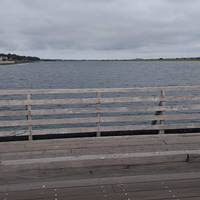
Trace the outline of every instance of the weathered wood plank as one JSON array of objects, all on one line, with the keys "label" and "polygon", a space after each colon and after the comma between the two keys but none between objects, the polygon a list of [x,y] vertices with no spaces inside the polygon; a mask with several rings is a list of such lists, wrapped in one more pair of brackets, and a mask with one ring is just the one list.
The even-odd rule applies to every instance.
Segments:
[{"label": "weathered wood plank", "polygon": [[23,129],[25,130],[17,130],[3,131],[5,130],[1,131],[0,132],[0,137],[4,137],[15,136],[26,136],[30,133],[28,133],[28,128],[27,130]]},{"label": "weathered wood plank", "polygon": [[[99,146],[95,147],[93,146],[76,148],[66,147],[66,149],[63,145],[56,148],[52,147],[53,148],[48,147],[44,148],[39,148],[32,151],[31,150],[27,148],[27,151],[19,152],[13,152],[1,153],[1,161],[3,160],[28,159],[38,158],[55,157],[72,156],[81,155],[95,155],[125,153],[137,152],[137,153],[141,152],[170,151],[192,150],[198,150],[199,148],[199,144],[193,145],[188,145],[186,144],[185,146],[178,144],[180,145],[167,145],[159,144],[161,145],[152,144],[150,145],[142,145],[144,146],[139,145],[119,146],[114,145],[112,146]],[[191,160],[193,160],[193,158],[191,155]]]},{"label": "weathered wood plank", "polygon": [[171,86],[153,87],[143,87],[125,88],[89,88],[71,89],[40,89],[18,90],[0,90],[0,95],[16,95],[20,94],[25,95],[29,93],[34,94],[54,94],[73,93],[91,93],[102,92],[100,93],[106,92],[104,93],[110,92],[108,93],[114,92],[118,92],[116,93],[123,92],[121,93],[128,92],[150,92],[163,90],[168,91],[174,91],[179,90],[183,91],[200,90],[200,86],[199,85],[196,85],[192,86]]},{"label": "weathered wood plank", "polygon": [[[142,143],[138,144],[134,144],[132,145],[129,143],[128,145],[122,144],[124,145],[117,144],[119,145],[108,145],[108,144],[104,146],[98,145],[97,146],[93,145],[88,145],[87,147],[71,146],[57,145],[59,146],[51,146],[49,147],[45,145],[44,147],[36,146],[33,148],[31,147],[27,148],[12,148],[8,150],[10,151],[5,152],[1,152],[1,160],[24,159],[40,158],[51,157],[75,156],[78,155],[93,155],[112,154],[127,153],[136,152],[134,153],[148,152],[167,151],[198,150],[199,148],[199,144],[179,144],[165,145],[161,143],[159,144],[151,142],[148,143],[150,144],[144,144],[146,143],[145,141],[143,145]],[[191,162],[200,160],[200,157],[191,155],[190,158]]]},{"label": "weathered wood plank", "polygon": [[[54,115],[71,114],[92,114],[96,113],[96,109],[94,108],[82,109],[84,108],[70,108],[68,109],[46,109],[36,110],[32,110],[32,115]],[[109,112],[109,110],[111,111],[111,109],[108,109],[110,110],[105,109],[105,111]],[[101,111],[102,110],[98,111],[101,112]]]},{"label": "weathered wood plank", "polygon": [[0,143],[0,151],[2,155],[2,153],[17,152],[24,152],[28,151],[32,152],[35,151],[57,150],[68,149],[95,148],[112,147],[110,148],[121,147],[130,147],[130,149],[138,148],[135,146],[140,146],[146,148],[146,146],[160,146],[162,145],[168,147],[173,150],[176,145],[178,150],[182,145],[182,149],[186,148],[190,149],[199,145],[200,141],[200,134],[187,134],[179,135],[175,134],[175,135],[141,135],[132,137],[132,136],[107,137],[95,138],[97,137],[85,138],[75,138],[63,139],[43,140],[39,140],[31,141],[27,143],[27,141],[9,142],[10,143],[4,142]]},{"label": "weathered wood plank", "polygon": [[[111,108],[102,106],[98,111],[100,113],[123,113],[130,112],[128,113],[134,112],[138,113],[139,112],[147,112],[166,111],[183,111],[196,110],[200,110],[200,104],[193,104],[191,105],[186,105],[168,106],[146,106],[142,105],[135,107],[137,106],[121,107],[113,107]],[[35,115],[46,115],[65,114],[73,114],[92,113],[96,113],[96,109],[89,108],[87,109],[79,109],[73,108],[71,109],[49,109],[43,110],[45,109],[37,110],[32,110],[32,114]],[[1,113],[0,111],[0,115],[1,117]]]},{"label": "weathered wood plank", "polygon": [[[164,144],[163,142],[163,138],[159,137],[157,136],[159,135],[151,135],[153,136],[148,136],[142,137],[134,136],[134,138],[130,136],[108,137],[104,137],[98,138],[94,137],[88,138],[72,138],[61,140],[62,139],[44,140],[39,140],[29,141],[27,144],[27,141],[9,142],[10,143],[4,142],[0,143],[0,153],[13,152],[35,151],[42,150],[49,150],[68,149],[83,148],[102,147],[123,146],[144,145],[159,145]],[[200,142],[200,136],[199,134],[199,139],[197,138],[193,141]],[[174,140],[176,140],[176,137],[174,137]]]},{"label": "weathered wood plank", "polygon": [[[178,115],[156,115],[158,116],[152,115],[144,115],[134,116],[130,115],[124,116],[104,117],[98,117],[100,118],[94,117],[75,118],[55,119],[47,119],[31,120],[31,125],[33,126],[40,125],[58,125],[77,124],[85,124],[94,123],[101,122],[99,123],[118,122],[126,122],[143,121],[147,121],[158,120],[156,121],[165,120],[173,121],[186,120],[199,120],[200,118],[200,114],[180,114]],[[8,121],[0,121],[0,127],[6,127],[25,126],[29,126],[30,122],[26,120],[12,120]],[[149,125],[142,125],[145,126],[149,127]],[[151,126],[156,127],[156,124]],[[199,126],[197,122],[195,125]]]},{"label": "weathered wood plank", "polygon": [[[26,118],[27,116],[28,128],[29,136],[29,140],[30,140],[34,139],[32,137],[32,128],[33,130],[32,123],[32,114],[31,113],[32,107],[29,103],[26,107],[27,113],[28,111]],[[27,95],[27,99],[29,102],[32,98],[32,95],[30,94]]]},{"label": "weathered wood plank", "polygon": [[[67,98],[69,99],[43,99],[25,100],[0,100],[0,106],[11,106],[30,105],[56,105],[75,104],[96,104],[98,103],[98,99],[96,98],[71,98],[73,99]],[[158,97],[118,97],[114,98],[101,98],[99,102],[104,104],[107,103],[123,103],[142,102],[140,101],[149,102],[153,102],[160,101],[160,98]]]},{"label": "weathered wood plank", "polygon": [[35,130],[33,130],[33,135],[40,135],[55,134],[65,134],[80,133],[96,133],[98,131],[97,127],[80,127],[78,128],[65,128],[51,129]]},{"label": "weathered wood plank", "polygon": [[[200,128],[200,124],[194,124],[188,123],[187,125],[185,124],[180,124],[160,125],[134,125],[108,126],[101,126],[100,129],[101,132],[117,132],[130,131],[149,130],[162,130],[160,129],[167,130],[186,129],[198,129]],[[33,135],[39,135],[58,134],[64,134],[83,133],[94,133],[98,131],[97,127],[86,127],[88,128],[82,127],[78,127],[80,128],[65,128],[49,129],[33,130]],[[0,136],[13,136],[14,132],[12,131],[9,131],[5,132],[0,132]],[[25,131],[23,135],[25,135],[28,133],[26,132]]]},{"label": "weathered wood plank", "polygon": [[26,116],[28,112],[25,110],[10,111],[6,110],[2,110],[0,111],[0,115],[1,117],[8,116]]},{"label": "weathered wood plank", "polygon": [[[186,105],[168,106],[143,106],[145,105],[134,107],[135,106],[123,107],[115,107],[111,108],[103,106],[97,111],[100,113],[123,113],[130,112],[128,113],[136,112],[134,113],[141,112],[149,112],[164,111],[162,112],[171,111],[185,111],[200,110],[200,104],[194,104],[190,105]],[[60,109],[55,109],[51,108],[53,109],[46,109],[36,110],[32,109],[31,111],[33,116],[34,115],[39,115],[37,116],[44,115],[53,115],[72,114],[87,114],[91,113],[92,114],[96,113],[96,109],[94,108],[90,108],[84,109],[80,108]],[[23,110],[17,111],[13,111],[1,110],[0,112],[0,116],[18,116],[27,115],[27,111]]]},{"label": "weathered wood plank", "polygon": [[172,181],[181,180],[188,180],[199,179],[200,175],[200,173],[198,172],[186,173],[179,173],[175,172],[177,173],[158,174],[150,175],[141,175],[127,176],[113,177],[95,178],[91,178],[79,180],[69,180],[51,181],[45,182],[47,181],[33,182],[24,184],[24,183],[20,184],[2,185],[1,184],[0,191],[1,192],[5,192],[5,191],[9,192],[16,191],[24,191],[41,189],[42,184],[43,185],[47,186],[44,188],[57,188],[74,187],[78,187],[91,186],[98,185],[100,186],[106,184],[106,185],[111,184],[117,183],[121,184],[126,183],[126,184],[131,183],[135,183],[135,184],[139,183],[150,182],[152,183],[158,181],[167,181],[174,180]]},{"label": "weathered wood plank", "polygon": [[[75,104],[94,104],[98,103],[98,99],[96,98],[71,98],[73,99],[67,98],[69,99],[43,99],[23,100],[0,100],[0,106],[11,106],[30,105],[56,105]],[[163,99],[159,97],[151,96],[153,97],[147,96],[149,97],[143,96],[140,97],[125,97],[105,98],[101,98],[100,101],[101,104],[120,103],[124,103],[143,102],[158,102],[163,101]],[[165,97],[164,101],[171,101],[190,100],[200,100],[200,96],[167,96],[169,97]]]},{"label": "weathered wood plank", "polygon": [[193,100],[193,101],[200,100],[200,96],[196,96],[192,95],[194,96],[190,95],[192,96],[168,96],[163,99],[166,101],[177,101],[190,100],[190,101]]},{"label": "weathered wood plank", "polygon": [[37,105],[57,105],[74,104],[93,104],[97,103],[97,102],[96,98],[76,98],[74,99],[43,99],[25,100],[0,100],[0,106],[14,106]]},{"label": "weathered wood plank", "polygon": [[167,130],[185,129],[198,129],[200,128],[200,124],[195,124],[190,123],[186,124],[178,124],[160,125],[131,125],[113,126],[101,126],[101,131],[104,132],[108,132],[113,131],[111,132],[122,131],[131,131],[148,130],[162,130],[160,129]]},{"label": "weathered wood plank", "polygon": [[199,120],[200,118],[200,114],[174,114],[166,115],[168,114],[165,114],[161,115],[144,115],[134,116],[130,115],[124,116],[106,117],[101,117],[101,122],[122,122],[139,121],[150,121],[154,120],[158,121],[163,120],[175,121],[184,120]]},{"label": "weathered wood plank", "polygon": [[[149,152],[129,153],[119,154],[109,154],[89,155],[69,156],[60,157],[42,158],[25,159],[13,160],[2,160],[1,162],[1,166],[22,165],[42,164],[51,163],[68,162],[79,161],[77,162],[85,161],[89,162],[90,161],[95,161],[100,160],[106,163],[106,160],[112,160],[114,164],[113,160],[117,160],[118,162],[122,162],[119,160],[127,159],[129,160],[134,159],[138,160],[142,158],[146,159],[148,158],[152,158],[150,159],[156,158],[172,156],[177,156],[177,160],[181,160],[183,161],[185,160],[187,155],[189,154],[193,155],[200,155],[200,150],[184,150],[180,151],[169,151]],[[158,162],[160,162],[159,159]]]},{"label": "weathered wood plank", "polygon": [[[57,134],[65,134],[82,133],[93,133],[97,132],[97,128],[95,127],[81,127],[77,128],[66,128],[50,129],[34,130],[32,131],[32,135],[40,135]],[[25,130],[23,131],[1,131],[0,133],[0,137],[18,136],[26,136],[30,133],[29,132]]]},{"label": "weathered wood plank", "polygon": [[[98,120],[94,117],[90,117],[92,118],[80,118],[62,119],[50,119],[32,120],[31,122],[32,126],[39,125],[52,125],[73,124],[79,124],[96,123],[97,121]],[[11,120],[9,121],[0,121],[0,127],[7,127],[24,126],[28,126],[29,124],[30,123],[26,120]]]}]

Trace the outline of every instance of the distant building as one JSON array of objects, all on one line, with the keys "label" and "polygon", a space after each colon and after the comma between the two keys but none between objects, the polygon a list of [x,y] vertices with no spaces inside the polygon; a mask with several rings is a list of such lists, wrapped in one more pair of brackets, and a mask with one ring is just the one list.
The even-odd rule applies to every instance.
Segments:
[{"label": "distant building", "polygon": [[8,59],[8,57],[6,56],[0,56],[0,61],[7,61]]}]

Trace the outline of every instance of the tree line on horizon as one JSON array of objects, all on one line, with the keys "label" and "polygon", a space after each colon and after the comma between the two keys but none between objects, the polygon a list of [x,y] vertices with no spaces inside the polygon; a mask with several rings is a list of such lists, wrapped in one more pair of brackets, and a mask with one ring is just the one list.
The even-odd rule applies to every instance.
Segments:
[{"label": "tree line on horizon", "polygon": [[[29,56],[22,56],[15,54],[10,54],[12,53],[7,54],[3,53],[0,53],[0,58],[2,57],[9,61],[24,62],[28,62],[45,61],[82,61],[97,60],[95,59],[82,59],[78,60],[70,59],[40,59],[39,57]],[[200,57],[180,57],[176,58],[144,58],[126,59],[100,59],[98,60],[105,61],[128,61],[126,60],[135,61],[154,61],[158,60],[162,61],[179,60],[186,60],[190,61],[195,60],[200,60]]]},{"label": "tree line on horizon", "polygon": [[23,62],[33,62],[41,60],[39,59],[41,58],[30,56],[22,56],[15,54],[10,54],[10,53],[8,54],[0,53],[0,57],[8,58],[6,59],[10,61]]}]

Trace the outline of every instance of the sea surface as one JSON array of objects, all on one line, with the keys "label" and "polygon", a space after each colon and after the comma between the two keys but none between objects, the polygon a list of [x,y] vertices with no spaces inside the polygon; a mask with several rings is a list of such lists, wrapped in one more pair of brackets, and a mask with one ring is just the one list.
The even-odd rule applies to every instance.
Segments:
[{"label": "sea surface", "polygon": [[200,62],[196,61],[150,61],[152,62],[144,61],[65,61],[59,62],[40,62],[27,64],[9,65],[0,66],[0,89],[32,88],[87,88],[110,87],[124,87],[147,86],[158,86],[181,85],[200,85]]}]

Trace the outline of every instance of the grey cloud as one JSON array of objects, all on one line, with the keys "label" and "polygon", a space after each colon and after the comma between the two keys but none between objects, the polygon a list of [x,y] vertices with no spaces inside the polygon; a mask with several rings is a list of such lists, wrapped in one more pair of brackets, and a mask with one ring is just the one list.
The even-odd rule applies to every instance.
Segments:
[{"label": "grey cloud", "polygon": [[0,13],[0,51],[5,52],[13,52],[26,54],[30,53],[37,56],[49,58],[53,57],[64,58],[114,58],[157,57],[198,56],[200,49],[200,29],[199,22],[200,14],[199,10],[200,4],[199,0],[122,0],[47,0],[43,1],[39,0],[1,0]]}]

